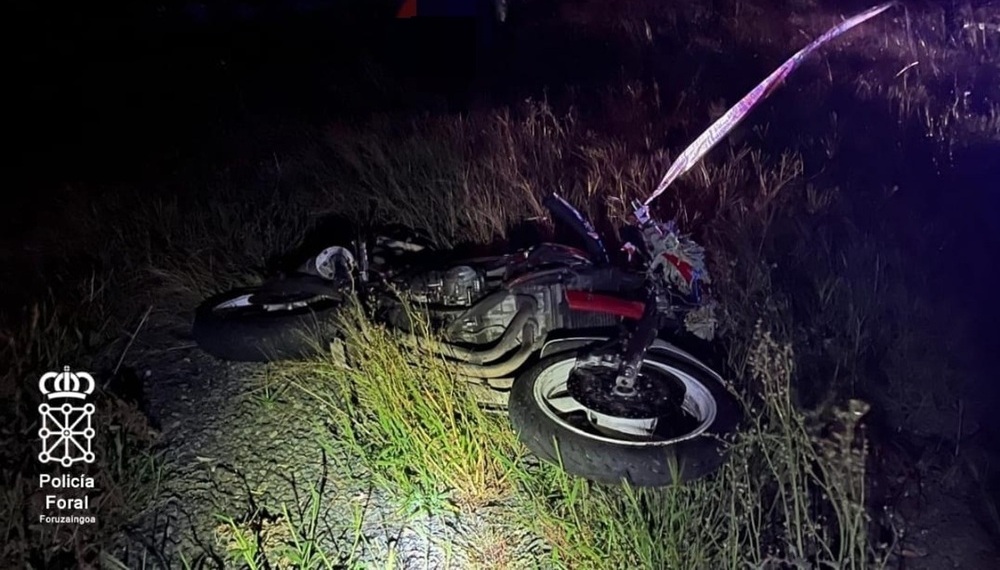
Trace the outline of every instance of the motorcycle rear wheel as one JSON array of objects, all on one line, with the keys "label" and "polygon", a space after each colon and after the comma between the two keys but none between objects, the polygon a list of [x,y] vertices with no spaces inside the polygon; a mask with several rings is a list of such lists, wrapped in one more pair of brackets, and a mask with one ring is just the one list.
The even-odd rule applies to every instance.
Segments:
[{"label": "motorcycle rear wheel", "polygon": [[304,358],[323,351],[324,344],[335,337],[337,332],[335,316],[341,304],[339,299],[311,290],[307,286],[297,287],[295,280],[288,280],[286,291],[275,295],[273,289],[266,292],[266,301],[260,298],[263,293],[261,288],[246,288],[233,290],[208,298],[197,308],[192,328],[192,336],[202,350],[223,360],[253,362],[264,362]]},{"label": "motorcycle rear wheel", "polygon": [[[570,396],[566,387],[569,373],[577,359],[577,352],[560,353],[543,359],[515,380],[509,398],[509,417],[520,439],[534,454],[544,460],[561,466],[567,472],[599,483],[616,484],[625,481],[636,486],[662,486],[703,477],[717,470],[723,464],[726,444],[721,437],[735,432],[742,417],[741,406],[716,373],[689,354],[671,347],[647,353],[641,373],[662,374],[665,381],[681,381],[687,389],[683,406],[686,418],[675,426],[659,425],[668,428],[664,434],[641,436],[600,429],[591,421],[593,410],[589,410]],[[623,426],[636,421],[618,418]],[[670,422],[678,418],[660,418],[658,422]]]}]

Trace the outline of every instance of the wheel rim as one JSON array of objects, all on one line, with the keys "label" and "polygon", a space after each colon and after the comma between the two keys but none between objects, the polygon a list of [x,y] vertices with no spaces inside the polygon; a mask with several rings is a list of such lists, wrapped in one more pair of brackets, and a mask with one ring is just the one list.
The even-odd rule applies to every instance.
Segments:
[{"label": "wheel rim", "polygon": [[643,372],[657,373],[672,376],[684,384],[686,391],[682,408],[689,418],[680,433],[669,433],[662,422],[676,422],[682,418],[661,418],[634,420],[610,417],[588,409],[569,394],[567,387],[569,375],[576,361],[573,356],[554,363],[540,372],[534,382],[533,395],[536,405],[553,421],[565,428],[587,438],[611,444],[641,447],[670,445],[699,436],[714,422],[717,411],[716,401],[711,392],[700,380],[685,370],[664,362],[646,359],[643,364]]}]

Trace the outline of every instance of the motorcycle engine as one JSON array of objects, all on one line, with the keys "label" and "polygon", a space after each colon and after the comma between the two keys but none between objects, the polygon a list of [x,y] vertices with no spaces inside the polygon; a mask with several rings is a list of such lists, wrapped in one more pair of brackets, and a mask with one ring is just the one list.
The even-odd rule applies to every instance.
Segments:
[{"label": "motorcycle engine", "polygon": [[458,307],[469,307],[482,296],[485,287],[484,276],[470,266],[457,266],[444,271],[429,271],[412,280],[409,291],[411,300],[421,303]]}]

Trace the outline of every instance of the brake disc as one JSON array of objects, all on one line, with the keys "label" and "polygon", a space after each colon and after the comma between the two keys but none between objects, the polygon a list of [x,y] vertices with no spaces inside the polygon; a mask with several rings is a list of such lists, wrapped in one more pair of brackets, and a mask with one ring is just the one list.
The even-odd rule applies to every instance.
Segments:
[{"label": "brake disc", "polygon": [[617,373],[617,367],[594,365],[575,366],[568,377],[567,388],[570,395],[588,409],[603,415],[629,419],[648,419],[665,417],[679,411],[684,400],[686,390],[682,380],[668,373],[659,371],[654,374],[644,373],[641,369],[636,379],[633,392],[627,395],[623,395],[615,391]]}]

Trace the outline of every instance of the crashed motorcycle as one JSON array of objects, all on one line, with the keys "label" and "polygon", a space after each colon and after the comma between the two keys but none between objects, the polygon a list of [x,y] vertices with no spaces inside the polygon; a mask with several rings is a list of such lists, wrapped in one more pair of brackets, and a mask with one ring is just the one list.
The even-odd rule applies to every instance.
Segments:
[{"label": "crashed motorcycle", "polygon": [[717,438],[700,437],[734,430],[740,409],[717,374],[697,359],[658,337],[689,329],[705,337],[712,333],[712,323],[702,290],[708,279],[702,249],[670,224],[656,221],[641,208],[628,245],[633,264],[614,263],[597,233],[576,209],[556,194],[544,200],[554,218],[575,231],[584,248],[548,242],[503,255],[448,261],[448,252],[437,252],[417,243],[381,236],[323,250],[290,275],[209,299],[197,310],[193,333],[202,349],[229,360],[267,360],[305,356],[318,345],[304,331],[336,336],[337,310],[349,295],[361,298],[379,320],[407,336],[415,329],[410,315],[422,314],[435,334],[419,340],[421,347],[451,361],[459,376],[508,393],[508,413],[522,440],[540,457],[561,462],[567,471],[598,481],[615,482],[624,478],[636,484],[663,484],[671,481],[671,457],[686,479],[712,471],[720,457]]},{"label": "crashed motorcycle", "polygon": [[[716,371],[676,345],[686,334],[710,340],[715,329],[714,304],[705,293],[710,282],[703,249],[672,222],[658,220],[649,206],[678,177],[689,170],[810,53],[822,44],[892,6],[887,3],[849,18],[795,54],[721,117],[679,155],[648,200],[633,202],[630,221],[619,229],[622,251],[609,252],[601,235],[575,207],[555,193],[543,200],[553,220],[575,234],[575,244],[545,243],[499,255],[461,259],[418,242],[384,236],[364,237],[323,249],[295,271],[251,288],[234,290],[209,298],[197,309],[192,334],[202,350],[224,359],[262,361],[306,356],[316,345],[303,330],[330,339],[337,337],[337,312],[350,297],[360,299],[382,323],[400,332],[400,337],[450,362],[458,376],[504,394],[510,419],[521,441],[538,457],[558,464],[569,473],[600,482],[654,486],[701,477],[717,469],[723,460],[724,437],[739,428],[742,406]],[[413,313],[423,315],[433,334],[414,341]]]}]

